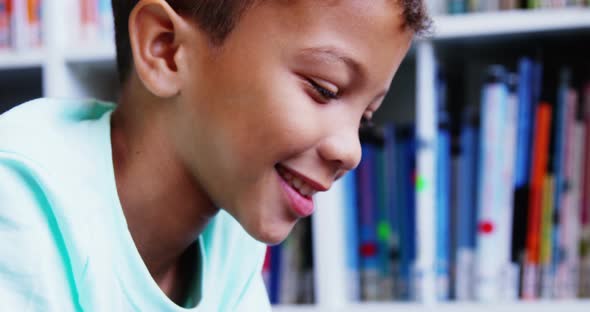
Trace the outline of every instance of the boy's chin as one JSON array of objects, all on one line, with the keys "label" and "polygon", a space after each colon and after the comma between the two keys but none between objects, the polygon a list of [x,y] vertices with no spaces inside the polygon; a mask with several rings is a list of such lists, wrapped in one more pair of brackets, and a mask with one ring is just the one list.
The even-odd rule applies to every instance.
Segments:
[{"label": "boy's chin", "polygon": [[293,228],[296,222],[267,223],[262,226],[257,226],[246,230],[252,237],[259,241],[268,245],[275,245],[279,244],[286,239]]}]

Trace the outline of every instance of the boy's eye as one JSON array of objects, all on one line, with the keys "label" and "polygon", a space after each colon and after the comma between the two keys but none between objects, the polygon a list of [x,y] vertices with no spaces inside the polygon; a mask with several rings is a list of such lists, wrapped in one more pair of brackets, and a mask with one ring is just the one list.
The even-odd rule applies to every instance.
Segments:
[{"label": "boy's eye", "polygon": [[[329,83],[327,83],[319,82],[313,79],[306,79],[306,80],[311,86],[314,90],[317,95],[318,95],[325,101],[333,100],[338,98],[338,89],[334,86]],[[332,86],[327,86],[330,85]]]}]

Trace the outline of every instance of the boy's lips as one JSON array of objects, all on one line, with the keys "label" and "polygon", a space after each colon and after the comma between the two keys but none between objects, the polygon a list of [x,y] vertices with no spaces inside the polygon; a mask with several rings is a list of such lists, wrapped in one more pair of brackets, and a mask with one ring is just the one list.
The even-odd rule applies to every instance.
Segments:
[{"label": "boy's lips", "polygon": [[296,215],[302,218],[311,215],[314,210],[314,205],[312,196],[320,190],[328,190],[316,182],[288,168],[281,165],[277,165],[276,168],[281,186],[288,200],[289,205]]},{"label": "boy's lips", "polygon": [[325,186],[318,182],[293,169],[281,164],[277,164],[276,167],[278,172],[283,176],[286,174],[290,175],[295,178],[299,179],[302,182],[308,186],[315,192],[323,192],[328,190],[330,186]]}]

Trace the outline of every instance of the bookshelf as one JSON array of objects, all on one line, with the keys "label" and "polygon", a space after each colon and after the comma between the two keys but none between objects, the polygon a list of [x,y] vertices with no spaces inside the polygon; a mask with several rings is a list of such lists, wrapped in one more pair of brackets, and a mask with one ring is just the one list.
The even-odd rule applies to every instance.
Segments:
[{"label": "bookshelf", "polygon": [[546,301],[526,303],[521,302],[488,304],[482,303],[442,303],[427,305],[403,303],[357,303],[348,305],[346,308],[341,307],[325,308],[310,306],[289,306],[277,307],[272,311],[281,312],[338,312],[342,311],[353,312],[377,312],[392,311],[415,312],[470,312],[483,311],[506,312],[546,312],[565,311],[569,312],[582,311],[586,311],[590,304],[590,300],[580,300],[578,301]]},{"label": "bookshelf", "polygon": [[[435,155],[432,146],[436,118],[434,89],[435,57],[441,43],[451,40],[457,42],[472,43],[487,37],[507,37],[532,33],[536,35],[577,32],[590,33],[590,9],[570,8],[558,10],[515,11],[491,13],[479,13],[435,17],[435,34],[429,38],[416,40],[410,56],[414,72],[409,75],[415,88],[408,97],[416,102],[414,117],[421,149],[418,155],[418,175],[426,184],[417,196],[418,207],[434,207],[433,183],[436,179],[434,167]],[[587,311],[590,307],[590,300],[482,303],[437,303],[433,295],[434,283],[433,272],[426,269],[433,266],[435,233],[431,230],[419,232],[419,239],[423,250],[419,255],[418,265],[426,272],[421,287],[424,291],[420,303],[358,303],[347,299],[347,269],[344,257],[346,246],[342,213],[330,205],[330,196],[320,195],[317,201],[320,207],[314,215],[313,222],[314,233],[322,233],[313,237],[315,272],[315,305],[276,306],[274,311],[287,312],[336,311],[340,312],[429,311],[453,312],[490,311],[506,312]],[[0,108],[9,101],[15,104],[26,99],[28,93],[32,98],[40,95],[54,97],[96,97],[109,100],[116,99],[116,82],[114,45],[106,43],[74,44],[68,40],[68,25],[63,16],[63,12],[69,12],[66,0],[44,1],[43,22],[45,47],[41,50],[12,52],[0,51],[0,81],[6,81],[17,71],[24,71],[24,76],[18,80],[20,84],[31,83],[22,87],[14,97],[6,94],[13,91],[2,89]],[[417,211],[418,227],[422,229],[432,229],[434,221],[434,208]]]},{"label": "bookshelf", "polygon": [[4,70],[13,69],[18,69],[36,67],[41,67],[43,63],[44,59],[42,51],[22,52],[0,51],[0,69]]},{"label": "bookshelf", "polygon": [[590,10],[577,8],[563,8],[565,9],[525,10],[473,13],[458,15],[438,16],[435,20],[435,29],[434,40],[462,38],[466,40],[477,37],[493,35],[509,35],[527,33],[558,31],[569,31],[579,29],[586,29],[590,28]]}]

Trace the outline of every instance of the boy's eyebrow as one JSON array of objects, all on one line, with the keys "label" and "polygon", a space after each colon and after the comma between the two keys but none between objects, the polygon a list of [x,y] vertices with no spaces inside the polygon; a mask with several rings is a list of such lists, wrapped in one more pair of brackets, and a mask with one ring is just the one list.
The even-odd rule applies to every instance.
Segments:
[{"label": "boy's eyebrow", "polygon": [[[351,57],[348,56],[337,48],[329,46],[325,46],[323,47],[317,47],[307,48],[302,50],[302,54],[313,54],[320,55],[320,57],[326,57],[344,63],[353,75],[354,79],[358,79],[358,81],[365,81],[367,76],[367,72],[365,68],[357,61]],[[379,92],[369,103],[373,103],[380,99],[384,98],[389,91],[389,88],[385,88]]]},{"label": "boy's eyebrow", "polygon": [[314,54],[318,55],[322,57],[326,57],[344,63],[349,70],[355,78],[361,81],[364,81],[366,77],[366,71],[364,67],[357,61],[351,57],[342,52],[338,49],[334,47],[328,46],[318,47],[307,48],[302,50],[302,54]]}]

